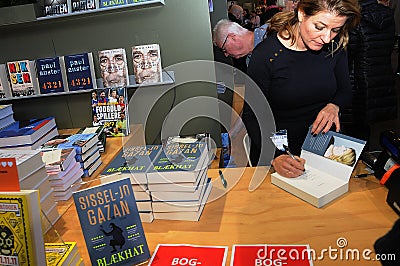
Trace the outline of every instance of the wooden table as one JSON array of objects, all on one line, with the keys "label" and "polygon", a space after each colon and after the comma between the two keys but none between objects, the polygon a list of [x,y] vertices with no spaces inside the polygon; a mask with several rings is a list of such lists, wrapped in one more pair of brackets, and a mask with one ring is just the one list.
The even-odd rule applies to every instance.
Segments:
[{"label": "wooden table", "polygon": [[[375,240],[387,232],[398,217],[386,203],[387,190],[372,176],[362,179],[352,178],[350,182],[350,191],[341,197],[320,209],[316,208],[309,204],[276,187],[270,183],[270,177],[265,168],[258,168],[265,179],[256,190],[249,192],[249,183],[256,168],[223,168],[225,178],[228,182],[228,188],[224,189],[218,176],[218,169],[208,169],[209,176],[213,178],[213,191],[201,217],[199,222],[156,220],[152,223],[143,224],[149,247],[152,253],[159,243],[172,244],[218,245],[229,246],[228,265],[233,244],[309,244],[318,256],[323,249],[339,249],[336,242],[340,238],[346,238],[347,246],[342,249],[344,259],[331,260],[326,252],[324,260],[315,260],[313,265],[380,265],[378,261],[355,260],[345,260],[345,253],[350,249],[357,249],[361,254],[366,249],[373,250],[373,244]],[[55,227],[64,241],[77,241],[80,253],[84,260],[86,265],[91,265],[74,204],[70,208],[66,209],[61,219],[56,223]],[[108,138],[106,152],[103,156],[104,167],[120,148],[117,144],[118,139],[110,141]],[[376,254],[372,253],[371,258]]]}]

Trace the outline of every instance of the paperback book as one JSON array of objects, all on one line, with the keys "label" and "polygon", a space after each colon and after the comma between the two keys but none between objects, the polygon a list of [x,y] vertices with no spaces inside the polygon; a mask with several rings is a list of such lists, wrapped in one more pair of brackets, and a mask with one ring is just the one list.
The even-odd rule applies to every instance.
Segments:
[{"label": "paperback book", "polygon": [[124,147],[116,156],[107,166],[101,174],[105,176],[117,173],[121,173],[122,177],[129,177],[132,184],[147,184],[146,172],[150,168],[155,157],[160,153],[162,149],[162,145],[147,145],[145,146],[132,146]]},{"label": "paperback book", "polygon": [[204,142],[196,142],[192,143],[171,143],[163,147],[163,149],[155,159],[152,168],[148,170],[147,177],[149,184],[156,183],[168,183],[191,182],[196,182],[201,170],[208,167],[208,153],[207,144]]},{"label": "paperback book", "polygon": [[81,257],[78,250],[77,243],[75,242],[64,242],[60,243],[45,243],[45,250],[46,254],[47,266],[65,266],[69,265],[73,266],[78,265],[79,261]]},{"label": "paperback book", "polygon": [[93,133],[94,134],[85,134],[63,135],[59,135],[53,138],[49,141],[42,145],[40,149],[42,150],[51,149],[63,149],[74,148],[77,154],[82,154],[84,153],[97,144],[97,135]]},{"label": "paperback book", "polygon": [[193,264],[197,265],[214,266],[225,266],[228,252],[228,247],[224,246],[204,246],[181,244],[158,244],[154,253],[153,254],[149,264],[149,266],[179,265],[187,265],[190,257]]},{"label": "paperback book", "polygon": [[[135,265],[147,261],[150,257],[150,253],[140,218],[133,192],[131,183],[129,178],[125,178],[120,180],[81,190],[74,193],[73,196],[82,230],[92,265]],[[106,196],[109,200],[105,201]]]},{"label": "paperback book", "polygon": [[121,6],[126,5],[126,0],[99,0],[99,4],[100,8],[108,8]]},{"label": "paperback book", "polygon": [[0,147],[30,145],[36,142],[40,139],[50,131],[57,128],[56,127],[55,117],[49,117],[42,119],[32,119],[26,120],[16,121],[10,125],[0,130]]},{"label": "paperback book", "polygon": [[230,266],[237,266],[260,265],[277,265],[300,266],[312,266],[313,264],[311,255],[312,255],[309,245],[291,245],[259,244],[254,245],[233,245],[231,260]]},{"label": "paperback book", "polygon": [[31,64],[29,60],[21,60],[17,61],[7,62],[7,72],[11,87],[12,97],[21,97],[34,95],[38,93],[35,87],[34,83],[34,79],[36,79],[36,75],[34,73],[31,68]]},{"label": "paperback book", "polygon": [[9,98],[13,97],[12,96],[11,91],[9,84],[7,71],[6,66],[5,64],[0,64],[0,99]]},{"label": "paperback book", "polygon": [[96,5],[96,0],[71,0],[71,12],[73,13],[85,11],[94,10],[97,8]]},{"label": "paperback book", "polygon": [[133,65],[135,80],[136,84],[149,83],[157,83],[162,82],[162,72],[161,59],[160,48],[159,44],[148,44],[144,45],[139,45],[132,47],[132,51]]},{"label": "paperback book", "polygon": [[1,237],[5,242],[11,244],[2,246],[1,258],[3,265],[17,265],[21,266],[38,265],[46,265],[46,261],[43,236],[42,231],[41,216],[39,198],[39,194],[37,190],[22,190],[19,192],[4,192],[0,193],[0,225]]},{"label": "paperback book", "polygon": [[65,77],[60,64],[60,59],[57,55],[56,57],[36,59],[36,71],[38,79],[38,83],[40,91],[40,94],[54,93],[59,92],[63,92],[65,84]]},{"label": "paperback book", "polygon": [[44,0],[44,16],[49,16],[64,15],[70,13],[70,9],[67,0]]},{"label": "paperback book", "polygon": [[69,91],[88,90],[97,88],[94,65],[93,61],[93,57],[92,53],[84,53],[78,54],[68,55],[61,57],[62,64],[64,65],[66,76],[68,92]]},{"label": "paperback book", "polygon": [[[114,88],[125,87],[129,85],[129,78],[128,69],[127,65],[126,52],[124,48],[118,48],[114,49],[102,50],[98,52],[98,57],[100,66],[100,70],[103,86],[105,88]],[[117,2],[116,0],[112,2]]]},{"label": "paperback book", "polygon": [[306,160],[305,171],[302,175],[296,178],[286,178],[274,172],[271,176],[271,183],[283,189],[305,201],[319,208],[334,200],[348,191],[349,179],[356,163],[363,149],[366,142],[362,140],[331,131],[313,136],[310,129],[302,146],[301,157]]},{"label": "paperback book", "polygon": [[103,126],[106,137],[115,137],[126,136],[130,134],[129,119],[128,105],[127,94],[127,90],[125,86],[120,88],[98,89],[92,91],[91,100],[93,122],[93,126]]}]

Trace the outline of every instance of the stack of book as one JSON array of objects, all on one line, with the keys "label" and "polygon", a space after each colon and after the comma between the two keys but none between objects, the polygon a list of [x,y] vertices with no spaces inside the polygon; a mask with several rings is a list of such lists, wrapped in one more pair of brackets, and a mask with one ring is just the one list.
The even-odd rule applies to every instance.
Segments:
[{"label": "stack of book", "polygon": [[50,228],[51,224],[54,224],[60,217],[58,212],[56,203],[54,200],[54,192],[51,186],[40,152],[35,150],[6,150],[0,149],[0,158],[15,158],[17,167],[19,183],[20,188],[24,190],[39,190],[41,208],[44,215],[42,217],[43,230],[46,231]]},{"label": "stack of book", "polygon": [[33,150],[39,148],[43,144],[58,134],[56,123],[54,117],[49,117],[42,119],[33,119],[17,121],[14,122],[0,130],[0,149],[29,149]]},{"label": "stack of book", "polygon": [[54,191],[54,197],[56,201],[68,200],[72,196],[72,192],[76,191],[79,187],[79,185],[82,181],[83,171],[79,162],[77,162],[75,158],[76,154],[76,150],[74,148],[62,149],[57,149],[52,148],[48,149],[42,149],[42,158],[46,165],[46,170],[49,177],[50,183]]},{"label": "stack of book", "polygon": [[106,167],[102,173],[102,183],[108,182],[128,177],[130,178],[135,198],[140,217],[142,222],[152,222],[154,219],[152,208],[152,200],[150,192],[148,191],[146,173],[152,163],[152,160],[158,155],[162,148],[162,145],[148,145],[144,146],[134,146],[124,147],[116,156],[110,164]]},{"label": "stack of book", "polygon": [[147,172],[148,189],[152,196],[152,206],[155,219],[176,220],[198,221],[200,217],[211,191],[212,186],[211,179],[207,177],[207,173],[209,161],[207,143],[196,141],[192,143],[171,143],[167,144],[154,160],[153,165]]},{"label": "stack of book", "polygon": [[103,125],[99,125],[101,126],[84,127],[80,129],[77,133],[82,134],[89,134],[93,133],[97,134],[98,138],[98,141],[97,146],[99,150],[100,153],[102,153],[105,151],[106,143],[106,136]]},{"label": "stack of book", "polygon": [[4,128],[10,125],[15,122],[13,115],[13,111],[12,106],[11,104],[7,105],[0,105],[0,129]]},{"label": "stack of book", "polygon": [[45,243],[45,250],[47,266],[84,266],[83,260],[78,250],[77,243],[75,242],[63,242],[59,243]]},{"label": "stack of book", "polygon": [[150,222],[154,219],[181,220],[197,221],[200,217],[212,188],[211,179],[207,177],[208,163],[209,164],[207,142],[196,141],[192,143],[172,143],[164,145],[131,146],[124,148],[105,169],[102,174],[104,179],[130,177],[142,222]]},{"label": "stack of book", "polygon": [[76,153],[75,158],[80,165],[83,171],[83,177],[87,177],[92,175],[93,173],[102,163],[99,150],[97,146],[98,138],[96,133],[92,133],[90,134],[85,134],[63,135],[58,135],[41,147],[41,149],[63,149],[74,148]]}]

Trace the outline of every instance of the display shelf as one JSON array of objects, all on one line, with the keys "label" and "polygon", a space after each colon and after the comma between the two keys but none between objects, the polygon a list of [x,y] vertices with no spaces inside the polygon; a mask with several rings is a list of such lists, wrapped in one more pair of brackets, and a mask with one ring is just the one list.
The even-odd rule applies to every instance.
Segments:
[{"label": "display shelf", "polygon": [[[131,85],[127,86],[128,89],[135,89],[139,87],[159,86],[173,84],[175,81],[174,71],[163,71],[163,82],[144,84],[138,85],[140,84],[135,84],[134,74],[129,76],[130,82]],[[0,99],[0,103],[3,102],[13,101],[20,100],[36,98],[45,97],[57,96],[64,95],[78,94],[91,92],[94,89],[88,89],[86,90],[82,90],[72,91],[62,92],[43,94],[32,95],[30,96],[16,97],[4,98]],[[96,80],[98,86],[98,89],[104,88],[102,85],[102,79],[101,78]]]},{"label": "display shelf", "polygon": [[[37,20],[42,20],[57,19],[62,18],[73,17],[82,15],[86,15],[97,14],[110,11],[121,11],[126,10],[132,8],[136,8],[156,6],[160,6],[165,5],[164,0],[145,0],[145,1],[134,3],[117,6],[110,7],[104,8],[99,8],[92,10],[80,11],[78,12],[59,15],[47,16],[38,17]],[[99,6],[98,1],[95,2],[97,2],[97,6]]]},{"label": "display shelf", "polygon": [[[146,1],[105,8],[97,8],[97,9],[59,15],[47,16],[43,16],[43,6],[39,5],[38,3],[13,6],[0,8],[0,28],[4,27],[13,26],[24,24],[35,23],[42,21],[59,20],[67,20],[72,18],[74,19],[78,17],[84,17],[108,13],[111,12],[119,12],[127,10],[162,6],[165,5],[164,0],[148,0]],[[98,1],[96,1],[98,7]]]},{"label": "display shelf", "polygon": [[[156,86],[172,84],[176,81],[175,80],[174,71],[163,71],[162,73],[162,77],[163,81],[162,82],[152,83],[140,84],[136,84],[134,75],[129,75],[129,86],[127,86],[128,90],[130,88],[147,87],[152,86]],[[102,88],[104,88],[102,83],[102,79],[100,78],[96,80],[97,82],[97,87],[101,89]]]}]

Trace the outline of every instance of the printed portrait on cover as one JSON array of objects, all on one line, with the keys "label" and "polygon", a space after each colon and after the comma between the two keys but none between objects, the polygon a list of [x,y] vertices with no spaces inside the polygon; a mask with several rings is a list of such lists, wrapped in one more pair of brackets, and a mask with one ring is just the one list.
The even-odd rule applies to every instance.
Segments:
[{"label": "printed portrait on cover", "polygon": [[335,161],[351,166],[353,166],[355,162],[356,156],[356,154],[355,149],[346,146],[340,143],[338,142],[340,141],[334,141],[337,139],[334,137],[330,139],[330,144],[324,154],[324,157],[328,158]]},{"label": "printed portrait on cover", "polygon": [[113,50],[105,50],[99,52],[99,59],[101,74],[103,80],[103,84],[105,88],[116,87],[123,87],[127,85],[127,77],[126,58],[124,54],[121,49],[115,49]]},{"label": "printed portrait on cover", "polygon": [[150,45],[144,45],[136,46],[132,48],[133,67],[134,68],[135,80],[137,84],[148,83],[154,83],[162,81],[162,74],[160,52],[159,45],[155,44]]}]

